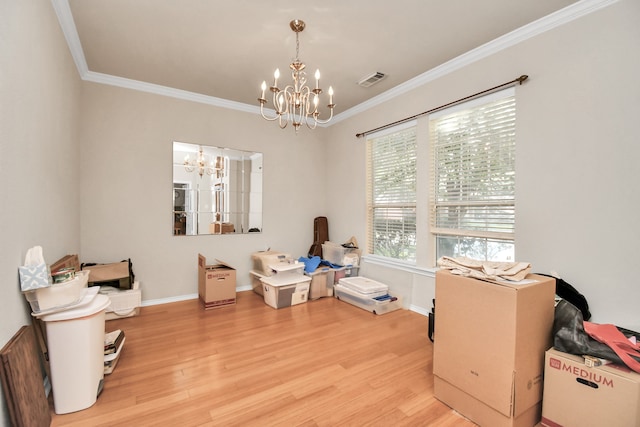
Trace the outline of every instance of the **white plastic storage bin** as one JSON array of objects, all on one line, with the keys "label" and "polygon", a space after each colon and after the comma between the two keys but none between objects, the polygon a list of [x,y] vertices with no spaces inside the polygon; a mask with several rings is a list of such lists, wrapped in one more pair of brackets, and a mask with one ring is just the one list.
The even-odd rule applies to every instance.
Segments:
[{"label": "white plastic storage bin", "polygon": [[305,274],[311,277],[309,296],[309,300],[314,300],[322,297],[333,296],[333,283],[329,284],[329,276],[330,268],[325,266],[319,266],[315,271],[311,272],[305,272]]},{"label": "white plastic storage bin", "polygon": [[259,295],[263,296],[263,290],[262,279],[268,277],[268,276],[262,274],[254,270],[252,270],[248,273],[250,274],[251,284],[253,291]]},{"label": "white plastic storage bin", "polygon": [[333,285],[338,284],[340,280],[341,279],[346,277],[346,273],[347,271],[346,267],[333,267],[335,268],[331,268],[329,275],[330,281]]},{"label": "white plastic storage bin", "polygon": [[106,311],[105,316],[106,320],[112,320],[122,318],[131,317],[139,314],[141,303],[141,291],[139,283],[137,281],[132,284],[132,289],[123,290],[105,286],[100,288],[100,293],[108,296],[110,300],[110,304]]},{"label": "white plastic storage bin", "polygon": [[274,276],[262,278],[263,290],[263,295],[265,303],[270,306],[277,309],[292,306],[297,304],[304,303],[308,300],[311,278],[305,275],[293,276],[284,276],[274,275]]},{"label": "white plastic storage bin", "polygon": [[344,257],[348,250],[340,245],[333,243],[328,242],[322,244],[322,258],[332,264],[340,266],[344,266]]},{"label": "white plastic storage bin", "polygon": [[54,409],[57,414],[64,414],[85,409],[93,405],[96,401],[101,390],[104,376],[104,347],[105,311],[109,304],[109,298],[104,295],[98,295],[94,292],[93,297],[88,304],[81,305],[76,308],[60,311],[56,313],[42,316],[41,319],[45,324],[54,405]]},{"label": "white plastic storage bin", "polygon": [[364,296],[369,297],[375,297],[384,295],[388,293],[388,285],[376,281],[365,277],[346,277],[339,280],[339,284]]},{"label": "white plastic storage bin", "polygon": [[282,262],[282,263],[273,264],[269,266],[274,273],[274,274],[282,277],[289,276],[299,276],[304,274],[305,263],[300,262],[296,261],[292,261],[291,263]]},{"label": "white plastic storage bin", "polygon": [[359,268],[358,266],[354,266],[348,265],[344,267],[345,269],[345,277],[354,277],[359,275]]},{"label": "white plastic storage bin", "polygon": [[384,314],[398,309],[402,308],[402,304],[401,297],[389,295],[374,297],[367,296],[352,290],[340,284],[334,285],[334,291],[337,299],[345,302],[378,315]]},{"label": "white plastic storage bin", "polygon": [[89,272],[85,271],[80,271],[75,273],[75,277],[68,281],[61,283],[53,284],[50,286],[29,291],[24,292],[25,297],[30,304],[33,313],[37,314],[55,309],[60,309],[72,306],[78,303],[84,296],[83,290],[87,287]]}]

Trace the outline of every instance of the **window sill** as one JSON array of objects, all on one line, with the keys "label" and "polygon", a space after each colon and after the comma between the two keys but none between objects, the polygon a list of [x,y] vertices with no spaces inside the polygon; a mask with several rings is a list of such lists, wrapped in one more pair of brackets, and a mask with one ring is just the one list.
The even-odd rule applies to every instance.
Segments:
[{"label": "window sill", "polygon": [[368,254],[362,257],[362,262],[381,266],[405,271],[425,276],[434,278],[436,272],[440,269],[436,267],[429,268],[417,266],[414,264],[380,256]]}]

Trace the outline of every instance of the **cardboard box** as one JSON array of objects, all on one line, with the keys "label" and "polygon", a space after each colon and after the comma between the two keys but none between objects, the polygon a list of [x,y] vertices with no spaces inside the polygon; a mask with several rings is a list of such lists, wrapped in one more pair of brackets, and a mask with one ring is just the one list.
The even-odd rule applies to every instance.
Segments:
[{"label": "cardboard box", "polygon": [[305,275],[291,276],[288,275],[284,276],[276,275],[269,277],[265,277],[261,279],[263,284],[263,295],[265,303],[270,306],[277,309],[291,306],[307,302],[309,293],[311,278]]},{"label": "cardboard box", "polygon": [[54,273],[62,269],[71,268],[76,272],[80,271],[81,269],[77,253],[72,255],[67,255],[53,263],[50,267],[51,272]]},{"label": "cardboard box", "polygon": [[498,284],[451,274],[447,269],[436,272],[436,301],[438,305],[438,323],[434,338],[434,396],[479,425],[496,427],[509,426],[521,426],[532,427],[540,420],[543,385],[544,353],[551,346],[554,311],[555,279],[546,276],[528,275],[526,284],[502,283]]},{"label": "cardboard box", "polygon": [[542,414],[542,425],[549,427],[629,426],[640,426],[640,374],[634,372],[624,366],[609,364],[593,367],[585,366],[583,357],[572,355],[551,349],[546,352],[544,390]]},{"label": "cardboard box", "polygon": [[217,222],[213,223],[210,223],[209,228],[209,232],[212,234],[222,234],[235,233],[235,227],[233,223],[224,223]]},{"label": "cardboard box", "polygon": [[236,270],[227,264],[221,261],[216,259],[217,264],[207,265],[204,255],[198,254],[198,292],[200,300],[203,302],[205,309],[211,309],[236,304]]}]

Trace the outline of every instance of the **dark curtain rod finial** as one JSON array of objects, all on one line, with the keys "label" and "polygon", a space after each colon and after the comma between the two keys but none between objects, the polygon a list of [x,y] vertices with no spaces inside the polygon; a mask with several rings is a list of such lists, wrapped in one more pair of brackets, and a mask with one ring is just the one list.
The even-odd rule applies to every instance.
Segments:
[{"label": "dark curtain rod finial", "polygon": [[498,90],[504,87],[518,84],[522,85],[528,78],[528,75],[521,75],[521,76],[513,80],[494,87],[457,100],[440,106],[410,117],[390,123],[368,131],[356,134],[357,139],[371,133],[413,120],[427,114],[429,114],[443,109],[475,98]]}]

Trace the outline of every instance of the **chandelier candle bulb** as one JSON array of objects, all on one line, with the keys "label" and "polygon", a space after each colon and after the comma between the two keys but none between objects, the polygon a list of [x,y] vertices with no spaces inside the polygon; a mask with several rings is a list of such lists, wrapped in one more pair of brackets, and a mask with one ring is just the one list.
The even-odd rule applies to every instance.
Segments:
[{"label": "chandelier candle bulb", "polygon": [[316,83],[316,89],[319,89],[319,86],[320,72],[318,68],[315,73]]},{"label": "chandelier candle bulb", "polygon": [[276,69],[274,73],[274,87],[277,88],[277,81],[280,75],[279,69]]}]

